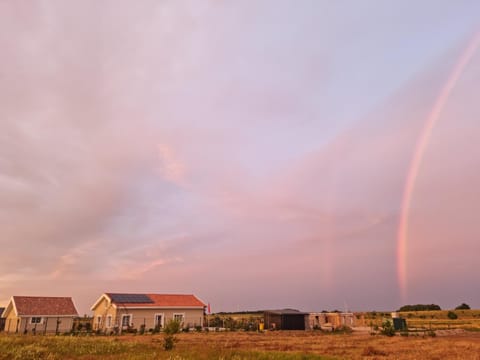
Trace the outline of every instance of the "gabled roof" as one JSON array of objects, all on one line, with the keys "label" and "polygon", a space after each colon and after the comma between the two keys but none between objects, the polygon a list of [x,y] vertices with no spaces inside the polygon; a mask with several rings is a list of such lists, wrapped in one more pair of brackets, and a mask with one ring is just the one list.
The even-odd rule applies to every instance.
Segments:
[{"label": "gabled roof", "polygon": [[160,307],[175,308],[204,308],[206,305],[192,294],[158,294],[144,293],[140,294],[120,293],[105,293],[100,298],[92,307],[92,311],[96,307],[103,298],[107,298],[108,301],[116,306],[127,308],[125,307],[133,308],[156,308]]},{"label": "gabled roof", "polygon": [[78,316],[78,313],[74,305],[71,297],[49,297],[27,296],[13,296],[11,302],[13,305],[17,316]]}]

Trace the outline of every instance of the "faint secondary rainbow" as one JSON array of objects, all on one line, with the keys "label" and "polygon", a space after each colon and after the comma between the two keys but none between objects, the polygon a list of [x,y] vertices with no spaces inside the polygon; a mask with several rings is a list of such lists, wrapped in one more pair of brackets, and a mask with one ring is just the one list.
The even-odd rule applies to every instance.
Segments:
[{"label": "faint secondary rainbow", "polygon": [[419,137],[410,165],[402,198],[401,210],[397,236],[397,274],[402,300],[406,300],[407,286],[407,276],[406,253],[408,229],[408,218],[414,187],[422,160],[433,129],[438,121],[448,99],[452,91],[480,44],[480,30],[474,36],[460,56],[452,70],[445,84],[442,88],[430,112],[429,113]]}]

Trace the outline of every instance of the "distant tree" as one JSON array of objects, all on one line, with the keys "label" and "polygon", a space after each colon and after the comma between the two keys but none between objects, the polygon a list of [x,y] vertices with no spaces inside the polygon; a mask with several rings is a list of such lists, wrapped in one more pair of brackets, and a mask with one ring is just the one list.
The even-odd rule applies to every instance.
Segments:
[{"label": "distant tree", "polygon": [[441,310],[440,306],[435,304],[418,304],[414,305],[406,305],[401,307],[398,311],[400,312],[419,311],[432,311]]},{"label": "distant tree", "polygon": [[465,303],[462,303],[462,304],[456,307],[455,310],[469,310],[471,309],[469,305]]},{"label": "distant tree", "polygon": [[457,314],[455,312],[451,311],[450,311],[447,313],[447,317],[452,320],[454,320],[458,318]]}]

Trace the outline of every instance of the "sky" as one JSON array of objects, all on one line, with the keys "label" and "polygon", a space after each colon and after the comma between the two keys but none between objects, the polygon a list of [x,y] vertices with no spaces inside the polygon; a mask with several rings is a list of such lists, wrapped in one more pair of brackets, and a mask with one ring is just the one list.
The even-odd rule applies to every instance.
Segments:
[{"label": "sky", "polygon": [[294,307],[303,311],[340,310],[394,310],[405,304],[435,303],[448,310],[464,302],[480,309],[479,271],[480,151],[478,144],[480,133],[480,1],[382,1],[246,0],[83,1],[43,0],[28,3],[9,0],[0,2],[0,306],[14,295],[72,296],[80,313],[84,315],[103,292],[194,293],[216,312]]}]

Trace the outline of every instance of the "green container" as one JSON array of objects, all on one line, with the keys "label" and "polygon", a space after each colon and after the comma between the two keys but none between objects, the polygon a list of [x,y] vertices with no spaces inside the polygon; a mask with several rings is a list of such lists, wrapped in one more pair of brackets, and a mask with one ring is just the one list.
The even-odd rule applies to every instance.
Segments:
[{"label": "green container", "polygon": [[393,323],[395,331],[402,331],[407,330],[407,327],[406,320],[402,318],[393,318]]}]

